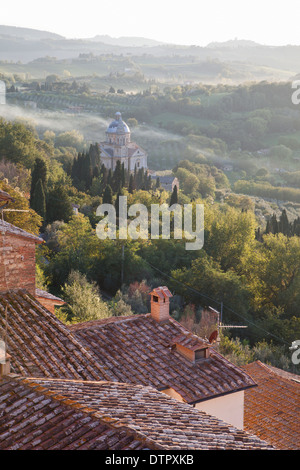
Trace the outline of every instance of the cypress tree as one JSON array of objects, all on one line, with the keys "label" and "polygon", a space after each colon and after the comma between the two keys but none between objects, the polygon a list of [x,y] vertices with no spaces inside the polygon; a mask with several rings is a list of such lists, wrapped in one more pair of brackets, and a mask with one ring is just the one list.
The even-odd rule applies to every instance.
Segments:
[{"label": "cypress tree", "polygon": [[112,181],[112,171],[113,170],[109,169],[107,177],[107,185],[110,185],[111,187]]},{"label": "cypress tree", "polygon": [[132,194],[134,190],[134,177],[132,173],[130,175],[129,181],[129,185],[128,189],[129,193],[131,193]]},{"label": "cypress tree", "polygon": [[89,154],[91,162],[93,168],[96,166],[100,167],[100,150],[98,144],[91,144],[89,150]]},{"label": "cypress tree", "polygon": [[298,218],[294,220],[292,230],[292,235],[300,236],[300,218],[298,215]]},{"label": "cypress tree", "polygon": [[49,192],[47,200],[46,210],[47,216],[46,215],[47,223],[51,223],[57,220],[67,222],[69,221],[73,214],[72,208],[71,201],[65,188],[62,184],[57,183],[53,189]]},{"label": "cypress tree", "polygon": [[113,171],[112,182],[111,187],[114,192],[117,192],[119,187],[122,187],[122,169],[120,160],[117,160],[116,166],[114,172]]},{"label": "cypress tree", "polygon": [[77,177],[78,169],[78,159],[76,156],[73,161],[71,172],[71,176],[72,180],[75,180],[75,177]]},{"label": "cypress tree", "polygon": [[45,223],[46,213],[46,200],[44,188],[43,183],[41,179],[39,179],[36,184],[35,187],[32,199],[32,203],[31,206],[33,210],[35,210],[43,219]]},{"label": "cypress tree", "polygon": [[279,232],[283,233],[283,234],[288,236],[290,233],[290,225],[288,219],[287,214],[285,209],[283,209],[281,215],[279,219],[278,228]]},{"label": "cypress tree", "polygon": [[278,233],[278,223],[277,218],[275,213],[273,213],[273,214],[270,221],[270,229],[271,233],[276,234]]},{"label": "cypress tree", "polygon": [[121,168],[121,187],[125,187],[126,181],[126,176],[124,163],[123,161]]},{"label": "cypress tree", "polygon": [[88,190],[89,190],[92,182],[92,170],[91,159],[89,153],[86,153],[83,157],[83,173],[82,178],[85,184],[85,188]]},{"label": "cypress tree", "polygon": [[137,171],[136,178],[136,187],[139,191],[139,189],[144,189],[144,172],[143,168],[141,168]]},{"label": "cypress tree", "polygon": [[133,178],[134,180],[134,188],[137,189],[138,189],[137,184],[137,167],[135,163]]},{"label": "cypress tree", "polygon": [[118,192],[117,195],[115,203],[116,214],[117,220],[119,217],[119,197],[123,195],[122,188],[120,187]]},{"label": "cypress tree", "polygon": [[152,186],[152,181],[151,176],[149,173],[147,180],[147,190],[151,190]]},{"label": "cypress tree", "polygon": [[32,208],[32,202],[34,194],[36,183],[37,185],[38,180],[41,180],[45,192],[47,180],[47,168],[46,163],[43,159],[38,157],[35,161],[31,177],[30,199],[30,205]]},{"label": "cypress tree", "polygon": [[107,184],[108,173],[106,167],[102,164],[100,172],[100,181],[101,179],[100,188],[100,194],[102,195]]},{"label": "cypress tree", "polygon": [[178,196],[177,185],[175,185],[172,192],[170,200],[170,206],[174,205],[172,204],[177,204],[178,202]]},{"label": "cypress tree", "polygon": [[111,186],[108,183],[105,188],[103,198],[103,204],[107,203],[108,204],[112,204],[112,200],[113,194]]},{"label": "cypress tree", "polygon": [[97,180],[100,176],[100,171],[98,166],[95,166],[93,169],[92,173],[92,177],[95,178],[97,178]]}]

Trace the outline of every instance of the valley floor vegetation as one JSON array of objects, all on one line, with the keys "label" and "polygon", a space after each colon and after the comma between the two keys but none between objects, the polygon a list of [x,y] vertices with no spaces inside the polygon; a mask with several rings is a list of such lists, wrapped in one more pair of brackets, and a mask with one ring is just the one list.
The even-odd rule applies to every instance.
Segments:
[{"label": "valley floor vegetation", "polygon": [[[220,351],[239,364],[258,359],[296,373],[289,348],[294,340],[300,338],[300,204],[299,187],[300,117],[292,107],[284,105],[288,91],[286,84],[258,84],[238,87],[207,86],[191,88],[181,86],[165,90],[162,99],[154,93],[140,93],[136,98],[138,105],[127,109],[127,121],[142,134],[141,120],[179,135],[178,145],[168,141],[154,142],[152,152],[159,150],[149,161],[150,168],[156,171],[155,177],[140,168],[130,175],[120,163],[112,173],[103,166],[97,144],[86,141],[84,135],[77,129],[61,132],[42,128],[22,119],[0,119],[0,189],[9,192],[15,200],[11,207],[29,212],[5,212],[4,219],[33,233],[40,233],[46,242],[37,249],[37,281],[39,286],[65,299],[69,304],[56,311],[62,321],[71,323],[112,316],[149,312],[149,291],[158,284],[167,285],[172,290],[171,315],[199,335],[209,336],[210,332],[204,322],[204,310],[210,306],[221,312],[223,324],[246,325],[245,329],[224,331],[221,336]],[[129,204],[140,202],[148,208],[155,203],[203,203],[205,208],[205,244],[200,251],[186,251],[184,240],[99,240],[95,234],[97,207],[104,202],[113,203],[117,212],[119,195],[127,195]],[[172,194],[161,187],[160,178],[164,173],[176,176],[180,183],[180,191]],[[135,98],[119,91],[118,103]],[[118,93],[111,91],[105,97],[111,108],[116,106],[110,99]],[[85,98],[92,100],[88,89],[84,88]],[[178,117],[167,121],[166,112]],[[163,161],[161,152],[168,151]],[[33,90],[41,94],[48,90]]]}]

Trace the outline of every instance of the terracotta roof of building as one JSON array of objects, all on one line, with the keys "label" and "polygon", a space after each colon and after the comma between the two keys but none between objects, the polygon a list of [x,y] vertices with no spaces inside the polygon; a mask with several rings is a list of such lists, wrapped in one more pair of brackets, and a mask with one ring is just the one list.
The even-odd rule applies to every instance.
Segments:
[{"label": "terracotta roof of building", "polygon": [[154,288],[150,294],[148,295],[155,295],[162,299],[167,298],[173,297],[172,296],[172,295],[168,288],[165,286],[159,286],[161,287]]},{"label": "terracotta roof of building", "polygon": [[158,449],[154,442],[148,442],[146,437],[137,433],[132,429],[120,426],[112,426],[110,417],[102,415],[98,417],[93,409],[69,399],[62,395],[49,391],[46,384],[39,384],[34,381],[28,381],[15,377],[7,376],[0,379],[0,450],[139,450]]},{"label": "terracotta roof of building", "polygon": [[105,450],[126,449],[163,449],[167,450],[180,449],[232,449],[236,450],[271,449],[270,445],[247,433],[165,395],[149,387],[108,382],[96,382],[40,379],[32,378],[24,379],[8,376],[0,381],[0,449],[46,449],[50,450],[99,449]]},{"label": "terracotta roof of building", "polygon": [[114,153],[113,149],[109,147],[107,148],[103,148],[101,149],[103,153],[103,150],[108,156],[113,157]]},{"label": "terracotta roof of building", "polygon": [[268,368],[269,369],[273,371],[280,376],[287,379],[300,383],[300,375],[289,372],[278,368],[274,366],[272,366],[268,364],[267,366]]},{"label": "terracotta roof of building", "polygon": [[134,142],[130,142],[127,147],[128,149],[128,156],[130,157],[134,155],[137,151],[138,150],[142,153],[146,153],[145,150]]},{"label": "terracotta roof of building", "polygon": [[36,297],[40,297],[51,300],[61,302],[59,303],[64,303],[66,302],[62,299],[44,290],[38,288],[37,287],[35,291]]},{"label": "terracotta roof of building", "polygon": [[[152,318],[150,314],[144,314],[124,318],[120,317],[113,321],[93,321],[70,326],[70,329],[78,339],[114,376],[116,381],[137,384],[150,385],[159,390],[173,388],[187,403],[193,403],[255,386],[255,382],[241,369],[231,363],[212,348],[210,348],[210,357],[193,363],[173,347],[179,335],[187,342],[191,334],[179,323],[171,318],[163,323],[159,323]],[[193,334],[193,347],[203,348],[203,340]]]},{"label": "terracotta roof of building", "polygon": [[0,232],[8,233],[11,235],[13,235],[25,238],[31,239],[36,243],[44,243],[43,239],[37,236],[11,224],[7,222],[0,219]]},{"label": "terracotta roof of building", "polygon": [[33,297],[24,290],[19,290],[0,293],[0,337],[6,337],[7,351],[12,357],[12,372],[25,376],[58,377],[73,379],[102,380],[109,380],[114,377],[101,366],[101,361],[96,361],[64,324],[45,308]]},{"label": "terracotta roof of building", "polygon": [[245,430],[254,433],[262,439],[270,443],[276,448],[282,450],[300,450],[299,420],[300,410],[300,383],[292,377],[287,376],[283,377],[282,374],[264,364],[259,361],[243,366],[246,372],[251,375],[258,385],[254,390],[249,389],[245,393],[245,400],[244,404],[245,408],[244,421]]},{"label": "terracotta roof of building", "polygon": [[172,342],[172,346],[178,344],[187,348],[191,350],[192,351],[208,348],[210,345],[208,342],[203,340],[196,335],[192,333],[186,332],[187,333],[182,333],[178,335],[179,336],[173,338]]},{"label": "terracotta roof of building", "polygon": [[[115,156],[116,158],[120,158],[116,155],[115,154],[114,149],[120,146],[114,144],[110,144],[106,142],[101,142],[100,145],[102,154],[104,151],[108,156],[112,157]],[[127,152],[126,158],[127,157],[132,157],[137,151],[138,149],[141,153],[142,154],[146,154],[145,150],[134,142],[130,142],[126,144]]]},{"label": "terracotta roof of building", "polygon": [[6,192],[0,189],[0,202],[5,202],[14,201],[13,197],[12,197]]},{"label": "terracotta roof of building", "polygon": [[[172,175],[165,175],[163,176],[159,176],[160,183],[165,184],[170,184],[175,180],[178,178]],[[152,178],[157,178],[157,176],[156,175],[152,175]]]}]

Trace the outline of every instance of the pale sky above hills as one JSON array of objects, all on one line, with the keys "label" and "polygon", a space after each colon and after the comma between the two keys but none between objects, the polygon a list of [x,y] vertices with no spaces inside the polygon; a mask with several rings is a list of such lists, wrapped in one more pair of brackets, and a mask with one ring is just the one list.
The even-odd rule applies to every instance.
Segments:
[{"label": "pale sky above hills", "polygon": [[285,0],[285,2],[277,2],[273,0],[253,0],[247,2],[242,0],[181,0],[152,0],[145,2],[138,0],[122,0],[104,1],[86,0],[82,2],[77,2],[69,0],[52,0],[48,3],[35,0],[14,0],[14,2],[5,2],[1,9],[0,23],[4,25],[24,27],[50,31],[68,38],[90,38],[96,35],[106,34],[113,37],[128,36],[140,36],[171,43],[204,46],[211,42],[220,41],[225,41],[236,38],[252,40],[262,44],[275,45],[295,44],[300,45],[300,33],[299,22],[300,4],[299,0]]}]

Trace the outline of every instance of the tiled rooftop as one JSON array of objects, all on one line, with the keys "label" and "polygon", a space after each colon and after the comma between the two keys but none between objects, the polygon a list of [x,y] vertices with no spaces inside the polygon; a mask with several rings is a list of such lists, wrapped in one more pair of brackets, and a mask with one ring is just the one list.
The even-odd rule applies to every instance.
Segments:
[{"label": "tiled rooftop", "polygon": [[0,202],[5,202],[14,201],[14,199],[6,192],[2,190],[0,190]]},{"label": "tiled rooftop", "polygon": [[60,377],[74,379],[103,380],[109,380],[114,377],[105,371],[99,360],[95,361],[78,340],[70,332],[68,328],[46,309],[33,297],[24,290],[0,293],[0,337],[6,337],[7,345],[7,351],[12,357],[12,372],[27,376]]},{"label": "tiled rooftop", "polygon": [[82,344],[113,374],[116,381],[137,384],[150,385],[159,390],[173,388],[187,403],[193,403],[214,397],[252,387],[256,384],[244,371],[231,363],[213,349],[211,348],[210,357],[193,363],[186,358],[173,347],[179,336],[186,345],[190,339],[194,348],[198,345],[203,348],[203,340],[192,334],[171,317],[167,322],[159,323],[152,318],[150,314],[116,318],[112,321],[94,321],[70,326],[70,329]]},{"label": "tiled rooftop", "polygon": [[20,228],[0,219],[0,232],[4,232],[12,235],[24,237],[32,240],[37,243],[43,243],[43,239]]},{"label": "tiled rooftop", "polygon": [[155,449],[159,448],[152,442],[148,442],[145,436],[139,435],[133,430],[121,426],[117,427],[111,426],[110,419],[104,416],[98,418],[94,411],[61,395],[53,394],[44,386],[40,385],[36,387],[34,383],[28,384],[20,379],[7,376],[0,380],[0,450],[132,450]]},{"label": "tiled rooftop", "polygon": [[44,290],[37,288],[36,287],[35,293],[37,297],[43,297],[43,298],[55,301],[55,300],[60,302],[64,302],[61,298],[57,297],[50,293]]},{"label": "tiled rooftop", "polygon": [[237,450],[254,449],[269,449],[272,447],[256,437],[237,429],[186,404],[177,401],[150,387],[112,382],[93,382],[70,380],[57,380],[30,378],[25,379],[7,376],[0,383],[0,445],[0,449],[161,449],[169,450],[176,449],[233,449]]},{"label": "tiled rooftop", "polygon": [[257,382],[258,386],[253,390],[250,389],[245,392],[245,407],[244,424],[247,431],[251,432],[270,443],[276,448],[282,450],[300,450],[300,430],[299,426],[300,406],[300,382],[296,380],[294,376],[286,374],[284,377],[274,369],[267,366],[259,361],[244,366],[244,370]]}]

